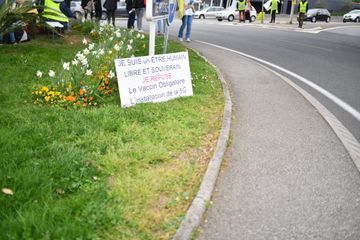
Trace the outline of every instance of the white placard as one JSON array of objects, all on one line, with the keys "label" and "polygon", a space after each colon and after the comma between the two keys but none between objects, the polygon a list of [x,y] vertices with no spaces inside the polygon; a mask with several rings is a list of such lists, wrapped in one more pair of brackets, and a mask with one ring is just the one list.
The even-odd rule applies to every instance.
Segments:
[{"label": "white placard", "polygon": [[128,107],[139,103],[156,102],[163,102],[175,98],[193,95],[190,68],[188,56],[188,52],[175,53],[149,56],[118,59],[115,60],[115,64],[118,81],[121,104],[122,107]]}]

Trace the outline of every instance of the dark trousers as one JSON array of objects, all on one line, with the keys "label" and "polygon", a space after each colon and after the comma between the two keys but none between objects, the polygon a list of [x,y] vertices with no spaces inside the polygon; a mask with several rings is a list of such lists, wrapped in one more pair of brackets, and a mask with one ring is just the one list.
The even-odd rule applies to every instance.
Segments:
[{"label": "dark trousers", "polygon": [[302,28],[304,20],[304,18],[305,14],[303,13],[299,13],[299,21],[298,19],[299,23],[299,28]]},{"label": "dark trousers", "polygon": [[276,11],[272,11],[271,14],[271,19],[270,23],[275,23]]},{"label": "dark trousers", "polygon": [[134,28],[135,16],[135,11],[134,11],[130,13],[129,13],[127,25],[127,28],[132,29]]},{"label": "dark trousers", "polygon": [[107,21],[109,25],[111,20],[112,20],[112,23],[114,27],[115,25],[115,11],[111,11],[107,10]]}]

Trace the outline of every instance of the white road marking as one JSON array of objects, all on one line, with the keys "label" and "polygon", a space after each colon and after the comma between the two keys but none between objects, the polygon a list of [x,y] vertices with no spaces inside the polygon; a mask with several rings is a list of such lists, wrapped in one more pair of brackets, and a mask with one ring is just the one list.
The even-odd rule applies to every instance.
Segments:
[{"label": "white road marking", "polygon": [[358,121],[360,122],[360,112],[359,112],[347,103],[340,99],[336,96],[330,92],[324,89],[318,85],[295,73],[291,71],[262,59],[253,56],[248,54],[231,49],[210,43],[201,41],[196,41],[198,42],[215,47],[221,49],[235,53],[251,59],[266,65],[285,73],[293,77],[307,85],[313,89],[317,91],[326,97],[337,105],[352,116]]}]

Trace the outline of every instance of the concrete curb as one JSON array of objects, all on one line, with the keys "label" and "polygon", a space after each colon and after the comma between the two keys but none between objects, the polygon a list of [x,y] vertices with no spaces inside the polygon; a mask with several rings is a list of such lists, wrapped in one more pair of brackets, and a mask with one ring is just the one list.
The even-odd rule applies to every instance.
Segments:
[{"label": "concrete curb", "polygon": [[195,229],[199,226],[203,215],[206,209],[206,204],[209,203],[219,172],[223,157],[227,148],[227,144],[230,134],[231,119],[232,109],[232,103],[229,88],[227,83],[224,78],[219,69],[208,61],[205,57],[201,56],[198,52],[194,50],[200,56],[207,62],[215,68],[220,79],[222,84],[224,94],[225,102],[222,127],[221,128],[220,134],[213,156],[208,165],[208,167],[204,176],[199,190],[188,210],[185,217],[175,235],[172,240],[186,240],[191,238]]}]

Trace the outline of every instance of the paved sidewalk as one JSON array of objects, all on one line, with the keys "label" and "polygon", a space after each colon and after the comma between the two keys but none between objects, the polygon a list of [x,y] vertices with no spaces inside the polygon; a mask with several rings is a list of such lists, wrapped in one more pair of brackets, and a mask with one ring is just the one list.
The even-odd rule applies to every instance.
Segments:
[{"label": "paved sidewalk", "polygon": [[200,240],[271,239],[351,239],[360,240],[360,174],[339,139],[318,112],[295,90],[277,76],[253,62],[235,54],[193,42],[188,45],[197,50],[220,69],[231,86],[233,100],[232,143],[227,152],[227,165],[218,178],[217,190],[214,194],[212,206],[206,214],[204,222],[200,229]]}]

